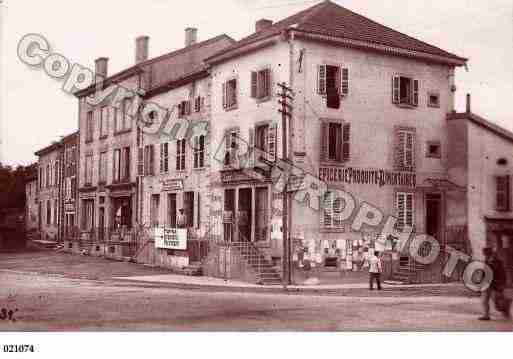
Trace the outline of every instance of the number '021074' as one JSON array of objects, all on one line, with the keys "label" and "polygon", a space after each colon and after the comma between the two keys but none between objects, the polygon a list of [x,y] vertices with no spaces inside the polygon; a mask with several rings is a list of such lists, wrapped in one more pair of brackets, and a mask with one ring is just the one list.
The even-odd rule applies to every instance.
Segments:
[{"label": "number '021074'", "polygon": [[30,345],[26,344],[17,345],[7,344],[8,345],[3,345],[3,352],[19,353],[24,352],[34,352],[34,345]]}]

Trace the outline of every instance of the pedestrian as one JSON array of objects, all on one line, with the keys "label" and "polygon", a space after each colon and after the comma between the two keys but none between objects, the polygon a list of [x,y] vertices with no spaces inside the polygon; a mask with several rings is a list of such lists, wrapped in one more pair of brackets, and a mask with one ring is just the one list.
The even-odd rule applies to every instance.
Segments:
[{"label": "pedestrian", "polygon": [[178,228],[186,228],[186,223],[187,219],[185,214],[183,208],[180,208],[179,211],[179,213],[177,217],[177,224]]},{"label": "pedestrian", "polygon": [[375,251],[374,254],[370,255],[368,260],[369,264],[369,289],[371,290],[375,289],[372,287],[375,280],[377,285],[377,290],[381,290],[381,283],[380,278],[382,270],[382,265],[381,260],[379,256],[379,251]]},{"label": "pedestrian", "polygon": [[506,274],[504,266],[502,262],[492,250],[490,247],[485,247],[483,251],[485,262],[492,270],[492,280],[489,286],[482,293],[482,301],[484,312],[483,316],[482,316],[477,319],[485,321],[490,320],[490,300],[494,299],[497,310],[501,312],[505,318],[510,318],[511,316],[510,312],[511,300],[504,295],[504,291],[506,284]]}]

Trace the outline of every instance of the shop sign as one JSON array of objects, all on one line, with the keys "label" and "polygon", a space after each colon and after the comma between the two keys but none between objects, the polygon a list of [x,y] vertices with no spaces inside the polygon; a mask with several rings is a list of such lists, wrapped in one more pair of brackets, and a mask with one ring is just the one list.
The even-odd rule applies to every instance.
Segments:
[{"label": "shop sign", "polygon": [[380,187],[387,186],[397,186],[416,187],[416,174],[411,172],[393,171],[382,169],[365,169],[350,167],[339,168],[337,167],[319,167],[319,179],[325,182],[339,182],[349,184],[364,184],[375,185]]},{"label": "shop sign", "polygon": [[183,180],[181,179],[168,179],[170,180],[165,180],[161,181],[162,185],[162,191],[179,191],[183,190]]},{"label": "shop sign", "polygon": [[158,248],[168,249],[187,250],[187,228],[176,228],[162,227],[158,227],[154,229],[154,233],[155,247]]}]

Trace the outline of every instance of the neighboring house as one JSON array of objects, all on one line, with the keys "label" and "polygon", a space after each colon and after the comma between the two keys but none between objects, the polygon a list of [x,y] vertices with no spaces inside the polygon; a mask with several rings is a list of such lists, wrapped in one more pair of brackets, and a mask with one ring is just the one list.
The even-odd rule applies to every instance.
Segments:
[{"label": "neighboring house", "polygon": [[61,220],[60,235],[64,238],[68,235],[75,233],[78,224],[77,219],[77,197],[78,193],[77,188],[77,174],[79,165],[78,160],[78,148],[79,134],[78,131],[65,137],[61,141],[62,146],[61,149],[62,177],[60,194]]},{"label": "neighboring house", "polygon": [[[150,197],[157,205],[155,210],[159,211],[167,206],[168,197],[163,194],[160,200],[150,196],[158,189],[152,190],[150,186],[157,182],[152,179],[146,181],[145,177],[160,176],[159,157],[160,146],[166,139],[153,139],[143,136],[134,119],[129,113],[132,104],[130,99],[123,100],[119,109],[112,106],[90,106],[86,101],[86,97],[95,93],[96,85],[76,93],[79,103],[80,152],[79,189],[79,224],[81,232],[96,240],[102,241],[107,239],[119,242],[133,238],[135,224],[148,224],[171,220],[172,215],[150,219],[147,210]],[[137,37],[136,45],[135,65],[115,75],[107,76],[107,58],[96,59],[96,73],[101,76],[102,88],[109,90],[116,85],[143,93],[146,100],[160,103],[170,109],[179,103],[188,107],[181,107],[181,116],[185,117],[193,112],[199,116],[205,114],[204,110],[195,112],[193,96],[205,93],[207,87],[201,80],[205,75],[205,70],[202,60],[232,44],[233,40],[224,34],[202,42],[196,42],[196,29],[188,28],[186,32],[186,43],[184,48],[148,60],[148,50],[149,38],[145,36]],[[166,146],[167,150],[168,175],[172,178],[185,175],[185,168],[191,168],[189,163],[175,167],[174,153],[177,146],[176,141],[169,141]],[[194,188],[192,182],[184,181],[185,191]],[[184,201],[180,190],[176,198],[179,206]],[[189,91],[194,87],[197,82],[197,92]],[[199,107],[205,107],[203,100]],[[171,91],[169,96],[164,93]],[[187,145],[186,153],[190,150]]]},{"label": "neighboring house", "polygon": [[33,164],[27,168],[27,175],[25,185],[25,189],[26,199],[25,204],[26,208],[25,219],[26,230],[31,231],[38,230],[39,225],[38,214],[39,216],[38,207],[38,164]]}]

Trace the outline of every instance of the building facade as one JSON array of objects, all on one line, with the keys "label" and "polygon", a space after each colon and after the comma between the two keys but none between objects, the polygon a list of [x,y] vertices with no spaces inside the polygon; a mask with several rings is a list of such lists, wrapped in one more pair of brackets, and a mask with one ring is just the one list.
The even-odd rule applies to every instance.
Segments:
[{"label": "building facade", "polygon": [[39,225],[38,214],[39,216],[38,207],[38,168],[37,164],[33,164],[27,168],[27,175],[25,185],[25,193],[26,199],[25,204],[26,208],[25,219],[25,228],[27,232],[37,231]]}]

